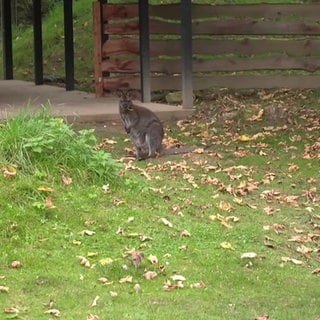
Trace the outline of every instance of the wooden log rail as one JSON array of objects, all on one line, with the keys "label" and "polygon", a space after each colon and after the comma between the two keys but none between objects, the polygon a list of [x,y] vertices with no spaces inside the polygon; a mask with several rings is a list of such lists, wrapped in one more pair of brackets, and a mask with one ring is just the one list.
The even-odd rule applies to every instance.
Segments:
[{"label": "wooden log rail", "polygon": [[[241,88],[274,88],[278,87],[295,88],[320,88],[320,3],[288,4],[264,4],[227,5],[193,4],[191,8],[192,26],[192,84],[194,90],[216,87]],[[95,77],[97,95],[102,95],[107,90],[125,87],[139,90],[141,88],[140,77],[139,21],[138,16],[139,9],[137,4],[100,4],[96,1],[93,5],[95,49]],[[184,66],[181,40],[181,4],[167,4],[165,5],[149,5],[150,55],[150,74],[151,90],[181,90]],[[108,34],[108,40],[103,42],[100,34]]]}]

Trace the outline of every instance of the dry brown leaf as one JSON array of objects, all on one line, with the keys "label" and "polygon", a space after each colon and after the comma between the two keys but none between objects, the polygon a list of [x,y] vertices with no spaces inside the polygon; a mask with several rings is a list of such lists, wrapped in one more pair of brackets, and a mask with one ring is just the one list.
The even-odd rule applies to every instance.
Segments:
[{"label": "dry brown leaf", "polygon": [[4,286],[0,285],[0,292],[3,292],[8,293],[9,291],[9,287]]},{"label": "dry brown leaf", "polygon": [[19,260],[15,260],[11,262],[11,268],[20,268],[21,266],[21,262]]},{"label": "dry brown leaf", "polygon": [[13,313],[17,313],[15,314],[19,313],[19,309],[15,307],[7,307],[5,308],[4,309],[4,313],[8,313],[12,314]]},{"label": "dry brown leaf", "polygon": [[17,172],[15,167],[10,165],[9,165],[2,167],[3,176],[6,178],[10,178],[9,179],[14,177],[15,175],[16,177]]},{"label": "dry brown leaf", "polygon": [[155,279],[153,278],[157,277],[157,273],[154,271],[147,271],[142,275],[146,278],[144,279],[150,280]]},{"label": "dry brown leaf", "polygon": [[55,316],[56,317],[61,317],[61,314],[59,310],[57,309],[50,309],[48,310],[43,313],[48,314]]},{"label": "dry brown leaf", "polygon": [[45,199],[45,204],[46,208],[51,209],[53,209],[57,207],[53,204],[52,199],[52,197],[51,196],[47,196]]},{"label": "dry brown leaf", "polygon": [[133,279],[134,278],[130,275],[129,275],[125,277],[124,277],[119,280],[119,283],[132,283]]}]

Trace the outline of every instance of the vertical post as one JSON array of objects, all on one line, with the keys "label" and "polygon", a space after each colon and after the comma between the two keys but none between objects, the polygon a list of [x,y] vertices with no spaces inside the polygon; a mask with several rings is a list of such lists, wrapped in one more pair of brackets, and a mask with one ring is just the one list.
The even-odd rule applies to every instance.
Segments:
[{"label": "vertical post", "polygon": [[65,68],[66,86],[66,90],[69,91],[74,90],[74,56],[73,33],[73,0],[64,0],[64,34],[65,56]]},{"label": "vertical post", "polygon": [[94,63],[95,85],[95,92],[97,97],[103,96],[104,89],[103,88],[102,62],[102,32],[103,34],[102,27],[103,23],[102,12],[102,1],[98,2],[93,2],[92,6],[93,10],[93,31],[94,35],[93,39],[94,51]]},{"label": "vertical post", "polygon": [[150,71],[150,59],[149,36],[149,7],[148,0],[139,0],[139,30],[140,52],[140,64],[141,94],[141,98],[142,102],[151,102],[151,94]]},{"label": "vertical post", "polygon": [[43,83],[43,54],[42,31],[42,17],[41,0],[33,0],[33,25],[34,47],[34,64],[35,84],[38,85],[42,85]]},{"label": "vertical post", "polygon": [[193,96],[192,73],[192,20],[191,7],[192,5],[191,0],[181,0],[181,31],[182,53],[182,92],[183,102],[182,104],[184,108],[193,108]]},{"label": "vertical post", "polygon": [[1,0],[1,23],[2,29],[3,63],[3,79],[8,80],[13,78],[13,65],[12,42],[12,38],[11,15],[11,0]]}]

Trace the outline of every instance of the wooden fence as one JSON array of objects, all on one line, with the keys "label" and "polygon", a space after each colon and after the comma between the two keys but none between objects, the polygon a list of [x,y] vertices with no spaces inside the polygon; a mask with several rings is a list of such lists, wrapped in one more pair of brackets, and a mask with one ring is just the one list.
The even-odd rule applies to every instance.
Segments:
[{"label": "wooden fence", "polygon": [[[274,88],[278,87],[295,88],[320,88],[320,2],[310,4],[262,4],[228,5],[191,4],[192,30],[192,85],[194,90],[216,87],[238,88]],[[93,5],[95,51],[95,82],[97,95],[103,95],[104,91],[123,87],[140,89],[139,28],[138,4],[101,4],[96,1]],[[180,24],[181,10],[180,4],[169,4],[167,5],[149,5],[150,80],[151,90],[181,90],[182,86],[181,76],[184,66],[182,58],[184,47],[181,43],[181,28]]]}]

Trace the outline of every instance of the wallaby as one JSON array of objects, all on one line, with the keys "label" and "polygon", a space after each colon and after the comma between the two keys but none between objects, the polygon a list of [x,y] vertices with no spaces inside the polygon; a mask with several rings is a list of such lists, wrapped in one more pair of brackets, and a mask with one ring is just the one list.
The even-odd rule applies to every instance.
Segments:
[{"label": "wallaby", "polygon": [[162,142],[164,135],[164,131],[162,123],[156,114],[150,110],[144,107],[134,105],[131,99],[129,99],[127,93],[121,91],[121,95],[119,103],[119,113],[126,131],[130,135],[131,141],[135,148],[137,160],[143,160],[149,158],[154,157],[158,154],[163,155],[167,155],[187,153],[193,151],[197,147],[186,147],[163,149]]}]

